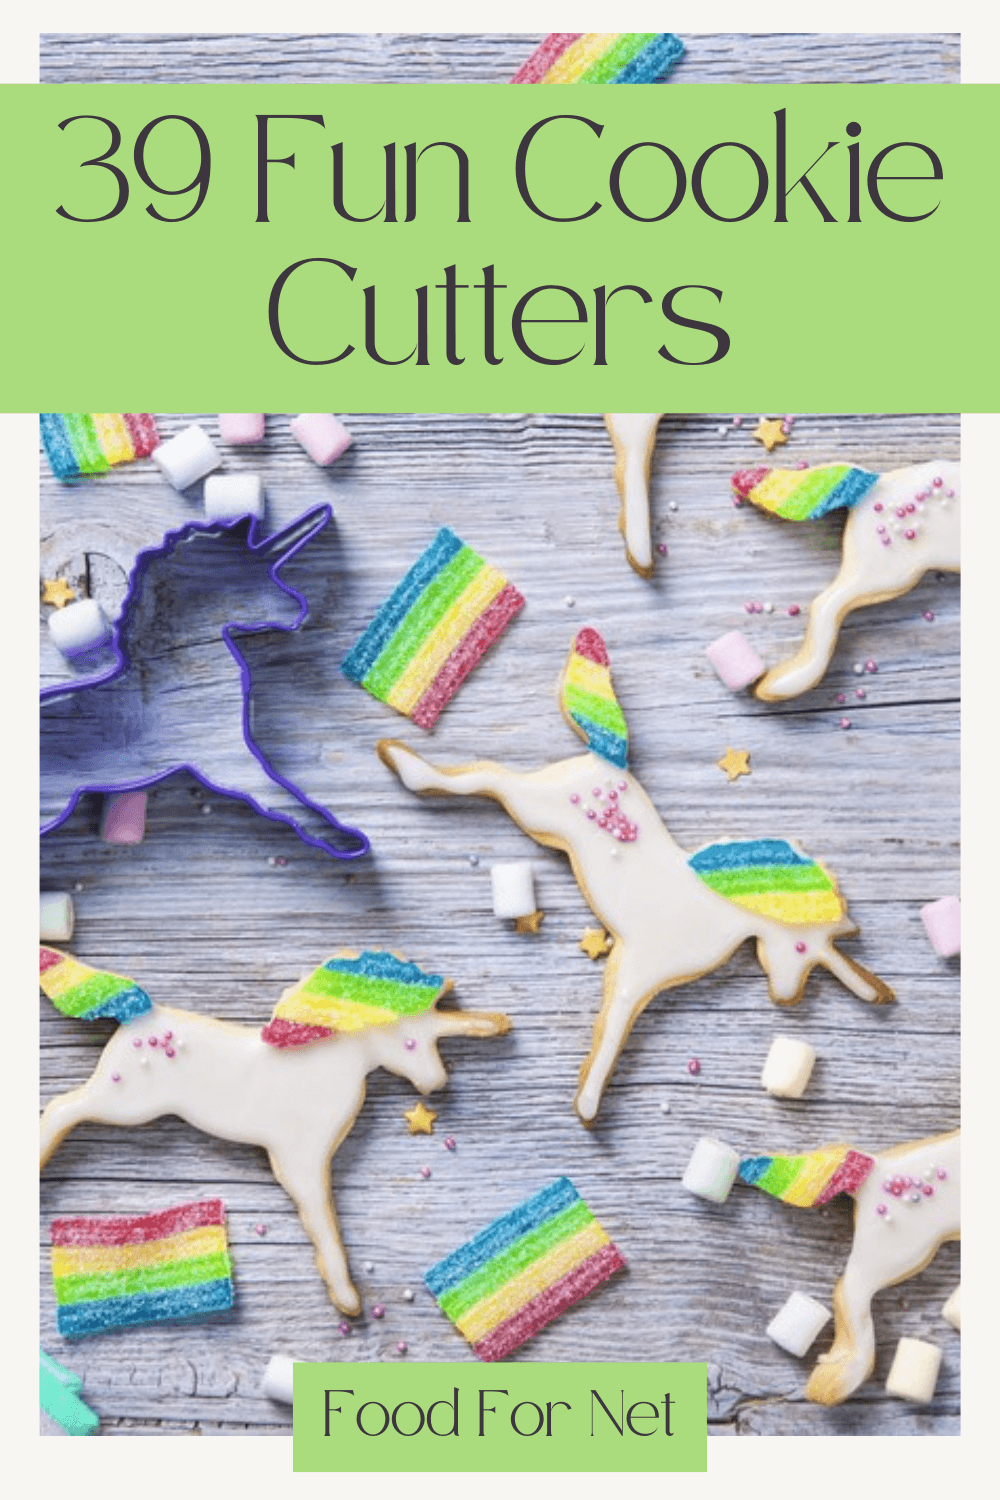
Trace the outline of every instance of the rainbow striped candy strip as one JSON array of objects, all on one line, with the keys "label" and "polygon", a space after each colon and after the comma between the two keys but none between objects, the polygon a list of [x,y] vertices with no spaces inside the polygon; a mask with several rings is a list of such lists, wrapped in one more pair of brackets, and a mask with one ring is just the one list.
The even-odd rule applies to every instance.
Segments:
[{"label": "rainbow striped candy strip", "polygon": [[732,477],[731,483],[736,496],[786,520],[800,521],[816,519],[835,509],[851,508],[862,500],[879,480],[879,475],[859,468],[840,464],[830,464],[803,470],[790,470],[761,467],[737,472]]},{"label": "rainbow striped candy strip", "polygon": [[564,1176],[494,1222],[427,1272],[424,1281],[447,1317],[466,1338],[481,1361],[504,1359],[626,1264],[569,1179]]},{"label": "rainbow striped candy strip", "polygon": [[104,971],[94,969],[69,955],[48,947],[40,947],[40,988],[63,1014],[87,1020],[111,1016],[120,1022],[127,1022],[153,1009],[151,998],[133,980]]},{"label": "rainbow striped candy strip", "polygon": [[757,1187],[789,1204],[802,1207],[821,1206],[840,1193],[852,1194],[863,1184],[875,1165],[874,1158],[847,1145],[833,1145],[799,1156],[762,1156],[747,1158],[740,1162],[738,1174],[741,1181]]},{"label": "rainbow striped candy strip", "polygon": [[509,81],[515,84],[639,84],[652,83],[669,72],[685,51],[682,42],[672,33],[614,33],[600,34],[554,33],[548,35]]},{"label": "rainbow striped candy strip", "polygon": [[157,1213],[132,1217],[84,1217],[54,1220],[51,1227],[52,1271],[56,1296],[58,1332],[66,1337],[80,1337],[117,1327],[199,1316],[233,1307],[232,1267],[227,1244],[224,1207],[220,1198],[191,1203]]},{"label": "rainbow striped candy strip", "polygon": [[386,951],[366,951],[357,957],[339,956],[327,960],[278,1001],[270,1022],[262,1029],[262,1039],[279,1048],[299,1046],[331,1036],[337,1031],[350,1032],[392,1025],[402,1017],[424,1013],[444,991],[448,982],[441,976],[427,974],[414,963],[407,962]]},{"label": "rainbow striped candy strip", "polygon": [[844,913],[845,908],[834,881],[821,865],[795,849],[788,841],[779,839],[720,841],[707,846],[689,857],[688,864],[710,888],[741,907],[781,922],[791,924],[807,924],[837,921]]},{"label": "rainbow striped candy strip", "polygon": [[524,598],[508,580],[447,528],[443,528],[388,598],[341,665],[345,675],[424,729],[430,729],[464,680],[524,604]]},{"label": "rainbow striped candy strip", "polygon": [[560,686],[560,702],[565,715],[593,752],[617,767],[625,769],[627,765],[628,732],[625,718],[613,689],[609,658],[603,639],[596,630],[586,627],[577,634],[569,655]]},{"label": "rainbow striped candy strip", "polygon": [[41,413],[40,418],[41,435],[52,472],[60,480],[104,471],[112,467],[150,454],[160,441],[154,417],[149,414],[71,414]]}]

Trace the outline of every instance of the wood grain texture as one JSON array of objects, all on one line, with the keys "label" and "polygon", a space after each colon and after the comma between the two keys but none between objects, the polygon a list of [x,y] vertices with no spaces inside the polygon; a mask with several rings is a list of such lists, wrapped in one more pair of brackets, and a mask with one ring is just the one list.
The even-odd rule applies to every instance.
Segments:
[{"label": "wood grain texture", "polygon": [[[370,83],[505,83],[543,38],[543,34],[266,34],[245,35],[45,34],[40,37],[40,78],[42,82],[233,83],[279,82]],[[683,33],[686,52],[669,77],[669,83],[958,83],[960,35],[956,34]]]},{"label": "wood grain texture", "polygon": [[[349,415],[355,445],[330,471],[315,468],[290,437],[287,417],[270,417],[264,446],[224,450],[226,470],[262,472],[274,526],[327,498],[337,519],[286,571],[310,597],[311,615],[298,635],[254,637],[257,737],[284,772],[373,837],[371,858],[343,867],[237,804],[176,778],[152,792],[146,842],[131,849],[100,844],[96,797],[41,843],[43,888],[72,890],[78,914],[74,954],[135,977],[158,1001],[262,1025],[281,990],[339,946],[388,946],[454,977],[459,1004],[507,1011],[515,1025],[508,1038],[444,1042],[451,1077],[432,1138],[408,1136],[402,1114],[415,1097],[405,1081],[380,1072],[333,1169],[341,1226],[365,1308],[384,1302],[385,1320],[363,1319],[343,1338],[298,1219],[259,1151],[207,1138],[173,1118],[133,1131],[84,1125],[66,1140],[41,1178],[41,1343],[77,1373],[107,1435],[287,1433],[290,1413],[259,1394],[269,1354],[391,1361],[401,1337],[415,1360],[472,1357],[420,1284],[423,1271],[488,1221],[561,1173],[569,1174],[629,1261],[629,1269],[526,1346],[517,1359],[707,1359],[713,1434],[947,1434],[959,1431],[959,1338],[939,1313],[959,1277],[959,1247],[949,1244],[923,1274],[876,1299],[877,1373],[843,1408],[819,1409],[801,1396],[811,1361],[791,1358],[765,1338],[765,1325],[794,1287],[827,1303],[850,1246],[850,1202],[802,1212],[741,1187],[719,1208],[684,1194],[679,1182],[696,1137],[711,1133],[745,1151],[806,1148],[842,1138],[873,1148],[953,1128],[959,1115],[958,970],[932,953],[919,920],[920,904],[958,889],[959,588],[955,576],[930,576],[908,597],[849,616],[826,681],[807,696],[773,707],[722,688],[702,652],[718,634],[740,627],[773,662],[802,630],[786,607],[807,602],[837,568],[840,519],[797,527],[730,504],[728,475],[763,456],[747,431],[722,414],[664,418],[653,463],[653,539],[670,547],[647,584],[624,563],[611,446],[599,415]],[[875,1011],[817,971],[798,1009],[776,1011],[749,946],[716,973],[652,1002],[625,1046],[594,1132],[581,1128],[570,1103],[599,998],[601,973],[576,947],[590,916],[563,857],[534,845],[490,802],[412,798],[372,754],[376,738],[397,735],[447,763],[488,755],[526,768],[573,752],[578,744],[559,716],[554,687],[574,630],[588,621],[604,632],[632,737],[631,764],[683,847],[730,835],[794,837],[835,871],[862,933],[844,946],[895,988],[897,1004]],[[56,1336],[46,1229],[57,1214],[144,1211],[211,1194],[226,1200],[238,1306],[215,1321],[107,1334],[71,1346]],[[523,590],[528,605],[426,736],[340,675],[339,662],[400,574],[446,522]],[[146,460],[70,487],[55,483],[42,462],[43,577],[70,572],[115,610],[131,554],[200,510],[200,487],[179,496]],[[879,469],[960,453],[957,417],[800,416],[781,460],[841,458]],[[201,636],[176,662],[192,744],[234,740],[216,712],[231,665],[222,645]],[[108,1027],[73,1021],[40,1003],[43,1100],[85,1081]],[[927,1337],[945,1350],[935,1402],[919,1409],[885,1397],[884,1379],[899,1336]],[[545,922],[536,938],[492,917],[489,868],[494,859],[532,858]],[[820,1057],[803,1100],[773,1100],[759,1089],[759,1069],[775,1032],[808,1039]],[[751,749],[753,774],[729,785],[715,763],[729,745]],[[42,630],[42,680],[69,675]],[[180,596],[173,607],[200,630],[201,613]],[[745,615],[747,599],[774,603],[773,614]],[[879,673],[858,678],[852,664],[872,657]],[[193,418],[159,417],[167,436]],[[150,625],[149,654],[164,636]]]}]

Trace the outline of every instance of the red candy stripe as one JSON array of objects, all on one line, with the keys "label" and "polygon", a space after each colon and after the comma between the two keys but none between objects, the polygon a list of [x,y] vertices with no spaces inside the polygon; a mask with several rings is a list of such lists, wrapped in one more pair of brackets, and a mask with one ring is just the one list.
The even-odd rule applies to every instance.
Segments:
[{"label": "red candy stripe", "polygon": [[578,632],[574,645],[575,652],[586,659],[591,661],[598,665],[610,668],[610,662],[604,641],[598,632],[590,627],[585,627]]},{"label": "red candy stripe", "polygon": [[56,951],[41,947],[40,950],[40,973],[44,973],[48,970],[58,965],[64,961],[64,956]]},{"label": "red candy stripe", "polygon": [[472,1346],[478,1358],[489,1362],[504,1358],[616,1272],[626,1268],[626,1262],[614,1244],[608,1244],[589,1257],[583,1263],[536,1297],[517,1313],[497,1326],[485,1338]]},{"label": "red candy stripe", "polygon": [[569,47],[582,33],[553,33],[548,36],[520,67],[510,80],[511,84],[526,84],[537,83]]},{"label": "red candy stripe", "polygon": [[411,716],[414,723],[425,729],[431,728],[448,702],[487,650],[499,637],[515,615],[525,604],[524,596],[509,582],[488,608],[482,613],[451,654],[417,705]]},{"label": "red candy stripe", "polygon": [[732,476],[731,483],[734,491],[740,498],[745,499],[749,498],[751,492],[767,475],[771,471],[767,466],[737,472]]},{"label": "red candy stripe", "polygon": [[191,1203],[150,1215],[102,1218],[80,1217],[54,1220],[51,1227],[51,1243],[58,1246],[112,1246],[148,1243],[190,1230],[225,1223],[224,1207],[221,1198]]},{"label": "red candy stripe", "polygon": [[262,1040],[273,1046],[280,1048],[293,1047],[303,1045],[332,1036],[335,1032],[330,1028],[291,1021],[281,1018],[274,1018],[261,1031]]},{"label": "red candy stripe", "polygon": [[160,441],[155,419],[151,414],[123,414],[125,423],[137,457],[147,456],[158,446]]},{"label": "red candy stripe", "polygon": [[826,1186],[817,1197],[815,1201],[817,1206],[825,1204],[841,1193],[853,1193],[864,1183],[874,1166],[874,1158],[850,1148],[844,1161],[835,1171]]}]

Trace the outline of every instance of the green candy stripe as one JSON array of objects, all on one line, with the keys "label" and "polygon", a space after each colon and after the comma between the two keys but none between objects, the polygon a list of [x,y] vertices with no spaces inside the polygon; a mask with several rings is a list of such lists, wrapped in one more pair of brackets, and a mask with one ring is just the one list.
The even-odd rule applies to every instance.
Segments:
[{"label": "green candy stripe", "polygon": [[302,998],[317,999],[338,999],[390,1010],[402,1015],[418,1013],[426,1009],[438,993],[439,986],[419,985],[330,971],[321,967],[306,979],[298,993]]},{"label": "green candy stripe", "polygon": [[624,34],[599,60],[589,66],[576,82],[580,84],[603,84],[608,82],[658,35],[654,33]]},{"label": "green candy stripe", "polygon": [[832,882],[822,869],[816,865],[779,867],[773,866],[700,872],[702,880],[718,893],[728,896],[765,892],[795,892],[828,891],[833,889]]},{"label": "green candy stripe", "polygon": [[64,414],[63,418],[81,474],[106,471],[110,466],[105,456],[98,437],[96,427],[90,414]]},{"label": "green candy stripe", "polygon": [[374,696],[384,701],[414,656],[484,565],[483,559],[470,548],[464,545],[426,588],[409,611],[387,645],[363,680],[362,685]]},{"label": "green candy stripe", "polygon": [[627,736],[627,724],[617,700],[605,698],[586,691],[571,684],[567,684],[564,699],[565,707],[571,716],[586,719],[613,734]]},{"label": "green candy stripe", "polygon": [[755,1185],[760,1189],[777,1197],[781,1196],[799,1175],[805,1160],[802,1156],[789,1158],[785,1157],[776,1157],[769,1168],[757,1181]]},{"label": "green candy stripe", "polygon": [[133,981],[106,972],[97,971],[52,1002],[66,1015],[76,1017],[84,1014],[103,1001],[133,987]]},{"label": "green candy stripe", "polygon": [[54,1278],[57,1304],[66,1305],[121,1296],[126,1296],[198,1284],[231,1277],[231,1266],[228,1251],[219,1251],[208,1255],[155,1265],[127,1267],[119,1271],[88,1274],[80,1273]]},{"label": "green candy stripe", "polygon": [[592,1222],[595,1216],[581,1199],[517,1241],[438,1299],[442,1311],[453,1322],[499,1289],[533,1262]]},{"label": "green candy stripe", "polygon": [[826,498],[849,472],[849,466],[842,465],[833,467],[820,469],[807,474],[791,495],[779,506],[779,512],[783,518],[791,520],[801,520],[808,519],[816,505]]}]

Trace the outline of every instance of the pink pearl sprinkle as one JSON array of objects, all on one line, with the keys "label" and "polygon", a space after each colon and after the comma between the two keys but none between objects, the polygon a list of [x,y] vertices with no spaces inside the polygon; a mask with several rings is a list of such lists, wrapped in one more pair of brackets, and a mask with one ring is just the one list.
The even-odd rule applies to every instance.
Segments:
[{"label": "pink pearl sprinkle", "polygon": [[865,671],[870,674],[878,673],[878,664],[874,659],[870,658],[865,661],[864,666]]},{"label": "pink pearl sprinkle", "polygon": [[668,556],[668,548],[666,544],[661,543],[657,545],[657,550],[660,556]]},{"label": "pink pearl sprinkle", "polygon": [[345,1321],[341,1321],[338,1325],[339,1332],[344,1336],[348,1336],[351,1331],[351,1325]]},{"label": "pink pearl sprinkle", "polygon": [[955,498],[955,491],[952,489],[948,489],[946,492],[946,498],[951,499]]},{"label": "pink pearl sprinkle", "polygon": [[882,1185],[884,1191],[888,1193],[892,1191],[892,1184],[891,1180],[885,1180]]},{"label": "pink pearl sprinkle", "polygon": [[886,535],[881,537],[881,542],[884,547],[890,546],[892,543],[892,538]]},{"label": "pink pearl sprinkle", "polygon": [[851,720],[845,716],[840,719],[840,728],[845,731],[851,727]]},{"label": "pink pearl sprinkle", "polygon": [[592,809],[586,809],[586,815],[589,820],[595,820],[597,816],[596,812]]},{"label": "pink pearl sprinkle", "polygon": [[601,799],[603,795],[601,787],[594,787],[592,793],[593,797],[597,800]]},{"label": "pink pearl sprinkle", "polygon": [[627,790],[628,784],[626,780],[622,780],[617,784],[617,788],[619,792],[623,792]]},{"label": "pink pearl sprinkle", "polygon": [[571,804],[575,805],[579,804],[580,800],[579,794],[574,793],[571,794],[569,799]]},{"label": "pink pearl sprinkle", "polygon": [[876,1213],[881,1216],[886,1216],[888,1213],[888,1209],[885,1203],[880,1202],[876,1206]]},{"label": "pink pearl sprinkle", "polygon": [[803,955],[807,950],[807,944],[801,940],[795,943],[795,951]]},{"label": "pink pearl sprinkle", "polygon": [[743,608],[746,613],[751,614],[754,612],[754,605],[750,602],[745,602]]},{"label": "pink pearl sprinkle", "polygon": [[111,1080],[116,1083],[121,1082],[121,1074],[117,1072],[113,1072],[111,1075]]},{"label": "pink pearl sprinkle", "polygon": [[456,1148],[456,1139],[450,1135],[445,1137],[443,1143],[445,1148],[449,1151],[454,1151]]},{"label": "pink pearl sprinkle", "polygon": [[900,506],[896,508],[896,514],[898,518],[905,518],[906,510],[905,506]]},{"label": "pink pearl sprinkle", "polygon": [[173,1039],[173,1034],[171,1030],[168,1030],[163,1033],[163,1039],[164,1043],[168,1043]]},{"label": "pink pearl sprinkle", "polygon": [[855,695],[856,699],[863,700],[866,698],[866,691],[862,688],[855,688]]},{"label": "pink pearl sprinkle", "polygon": [[904,534],[907,540],[914,540],[917,534],[915,530],[909,527]]},{"label": "pink pearl sprinkle", "polygon": [[934,1187],[930,1184],[924,1184],[921,1189],[922,1194],[926,1197],[930,1197],[934,1195]]},{"label": "pink pearl sprinkle", "polygon": [[799,460],[795,465],[795,470],[803,470],[808,469],[809,465],[806,460]]},{"label": "pink pearl sprinkle", "polygon": [[793,604],[788,607],[787,614],[792,617],[798,616],[801,612],[799,604]]},{"label": "pink pearl sprinkle", "polygon": [[936,1176],[939,1181],[943,1181],[946,1180],[948,1175],[946,1169],[942,1168],[938,1168],[936,1172]]},{"label": "pink pearl sprinkle", "polygon": [[254,1233],[259,1237],[264,1237],[267,1233],[267,1226],[263,1223],[259,1223],[254,1226]]},{"label": "pink pearl sprinkle", "polygon": [[377,1319],[381,1319],[384,1315],[385,1311],[384,1305],[380,1304],[375,1304],[371,1310],[372,1316]]},{"label": "pink pearl sprinkle", "polygon": [[698,1058],[691,1058],[687,1064],[687,1070],[690,1075],[698,1075],[701,1070],[701,1064]]},{"label": "pink pearl sprinkle", "polygon": [[175,1057],[176,1054],[174,1048],[167,1046],[165,1049],[165,1053],[166,1057],[171,1059]]},{"label": "pink pearl sprinkle", "polygon": [[432,1176],[430,1167],[425,1165],[420,1167],[419,1174],[425,1180],[430,1178]]},{"label": "pink pearl sprinkle", "polygon": [[143,1046],[143,1042],[141,1038],[134,1038],[132,1044],[134,1048],[140,1048]]},{"label": "pink pearl sprinkle", "polygon": [[943,482],[942,478],[939,476],[935,476],[932,481],[932,483],[935,488],[939,488],[942,486]]},{"label": "pink pearl sprinkle", "polygon": [[398,1353],[403,1354],[407,1353],[408,1349],[408,1344],[404,1341],[399,1341],[396,1345],[396,1349]]},{"label": "pink pearl sprinkle", "polygon": [[907,514],[913,514],[916,508],[914,503],[910,502],[905,506]]},{"label": "pink pearl sprinkle", "polygon": [[155,1048],[158,1044],[158,1039],[154,1036],[152,1036],[147,1039],[148,1040],[148,1044],[151,1048]]},{"label": "pink pearl sprinkle", "polygon": [[924,619],[929,622],[934,620],[935,616],[934,612],[930,610],[926,610],[923,614]]},{"label": "pink pearl sprinkle", "polygon": [[846,694],[842,693],[838,693],[836,696],[836,704],[845,704],[847,700],[846,698]]},{"label": "pink pearl sprinkle", "polygon": [[416,1039],[412,1038],[406,1038],[404,1041],[404,1046],[406,1050],[411,1051],[415,1050],[417,1043]]},{"label": "pink pearl sprinkle", "polygon": [[734,416],[732,420],[732,425],[737,428],[741,427],[743,422],[743,416]]},{"label": "pink pearl sprinkle", "polygon": [[900,1197],[903,1191],[902,1184],[895,1179],[891,1185],[890,1191],[894,1197]]},{"label": "pink pearl sprinkle", "polygon": [[874,512],[878,513],[882,512],[884,507],[882,501],[876,501],[873,507]]}]

